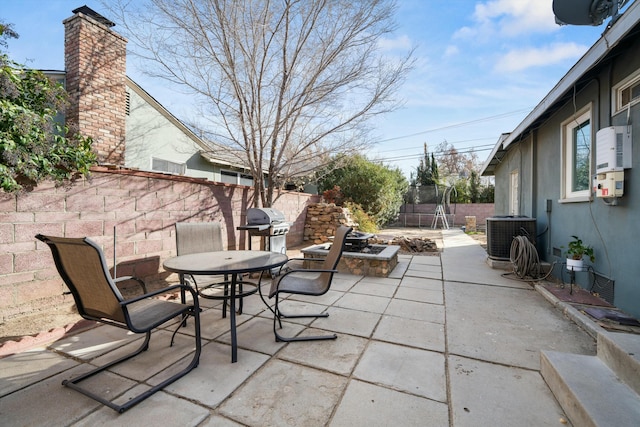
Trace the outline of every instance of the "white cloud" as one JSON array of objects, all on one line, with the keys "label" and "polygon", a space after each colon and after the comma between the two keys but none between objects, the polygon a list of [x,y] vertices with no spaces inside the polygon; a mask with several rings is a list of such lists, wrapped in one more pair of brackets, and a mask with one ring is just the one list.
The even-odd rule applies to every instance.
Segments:
[{"label": "white cloud", "polygon": [[557,43],[547,47],[513,50],[509,52],[496,62],[495,69],[501,71],[521,71],[528,68],[535,67],[542,67],[559,63],[568,60],[576,60],[584,54],[587,50],[588,46],[572,43]]},{"label": "white cloud", "polygon": [[551,1],[529,0],[492,0],[476,4],[473,16],[474,25],[463,27],[453,35],[457,38],[475,38],[481,40],[486,40],[496,36],[507,37],[513,37],[525,34],[538,33],[548,33],[558,30],[559,26],[555,23]]},{"label": "white cloud", "polygon": [[403,50],[410,50],[412,47],[412,43],[410,38],[406,35],[402,35],[393,39],[385,38],[381,39],[378,43],[378,47],[384,51]]},{"label": "white cloud", "polygon": [[454,45],[448,45],[446,49],[444,55],[446,57],[450,57],[458,55],[460,51],[458,47]]}]

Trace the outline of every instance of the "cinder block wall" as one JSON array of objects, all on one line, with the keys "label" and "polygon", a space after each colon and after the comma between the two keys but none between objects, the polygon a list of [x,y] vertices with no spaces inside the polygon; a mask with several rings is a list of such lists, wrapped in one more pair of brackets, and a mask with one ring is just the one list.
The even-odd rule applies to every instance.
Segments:
[{"label": "cinder block wall", "polygon": [[[494,216],[495,209],[493,203],[471,203],[467,204],[459,204],[451,205],[451,215],[448,216],[449,225],[461,226],[465,224],[465,216],[476,216],[476,223],[478,227],[484,228],[486,224],[486,218]],[[424,227],[430,227],[432,222],[436,207],[436,204],[408,204],[403,206],[395,225],[415,227],[419,226]],[[437,224],[441,225],[440,220]]]},{"label": "cinder block wall", "polygon": [[[95,168],[90,180],[80,182],[68,188],[57,188],[51,184],[40,184],[34,191],[17,196],[0,193],[0,321],[50,309],[70,306],[73,302],[56,270],[48,247],[34,238],[37,233],[71,237],[88,237],[102,245],[110,268],[113,268],[114,226],[117,238],[116,250],[117,276],[132,275],[144,278],[152,289],[177,280],[177,276],[167,274],[162,267],[163,260],[175,255],[174,223],[178,221],[222,221],[226,238],[225,247],[229,249],[243,249],[248,247],[247,234],[235,229],[246,222],[245,210],[252,205],[253,192],[250,187],[216,183],[198,179],[127,170]],[[318,201],[319,196],[302,193],[282,192],[274,207],[284,212],[287,220],[294,223],[287,237],[288,246],[301,244],[303,240],[306,205]],[[252,247],[260,247],[257,239]]]}]

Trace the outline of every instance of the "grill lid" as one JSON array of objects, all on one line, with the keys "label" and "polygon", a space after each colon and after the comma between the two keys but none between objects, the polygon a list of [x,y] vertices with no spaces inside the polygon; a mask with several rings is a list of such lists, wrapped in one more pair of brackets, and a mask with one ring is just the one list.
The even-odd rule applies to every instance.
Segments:
[{"label": "grill lid", "polygon": [[273,208],[249,208],[247,211],[247,224],[251,225],[266,224],[276,224],[285,222],[285,218],[284,213],[280,211]]}]

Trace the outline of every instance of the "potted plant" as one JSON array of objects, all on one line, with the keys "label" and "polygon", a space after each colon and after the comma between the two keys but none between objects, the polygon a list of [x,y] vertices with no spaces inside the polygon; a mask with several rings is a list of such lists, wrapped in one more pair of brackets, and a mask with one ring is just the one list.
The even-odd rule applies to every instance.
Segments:
[{"label": "potted plant", "polygon": [[579,271],[583,270],[583,257],[587,255],[591,262],[595,261],[594,251],[592,247],[583,243],[583,241],[573,234],[572,239],[568,244],[568,248],[566,252],[567,258],[567,262],[566,266],[568,270],[572,270]]}]

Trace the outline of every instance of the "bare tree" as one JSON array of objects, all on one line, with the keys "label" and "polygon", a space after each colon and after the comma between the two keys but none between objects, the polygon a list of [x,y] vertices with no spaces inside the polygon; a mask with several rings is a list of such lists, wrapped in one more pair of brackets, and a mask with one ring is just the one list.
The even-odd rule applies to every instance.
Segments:
[{"label": "bare tree", "polygon": [[135,53],[157,65],[148,69],[149,73],[183,86],[196,95],[202,108],[196,131],[227,148],[249,166],[255,183],[256,205],[271,206],[277,190],[293,176],[308,174],[329,160],[330,155],[357,151],[366,146],[372,118],[400,107],[394,96],[412,65],[412,51],[404,52],[401,57],[384,57],[380,42],[395,30],[394,15],[396,6],[393,0],[149,0],[143,6],[121,0],[114,6],[104,3],[121,23]]},{"label": "bare tree", "polygon": [[478,171],[478,155],[472,150],[465,152],[460,152],[451,144],[445,140],[436,146],[436,155],[438,159],[438,165],[443,177],[449,177],[458,178],[463,177],[468,178],[472,171]]}]

